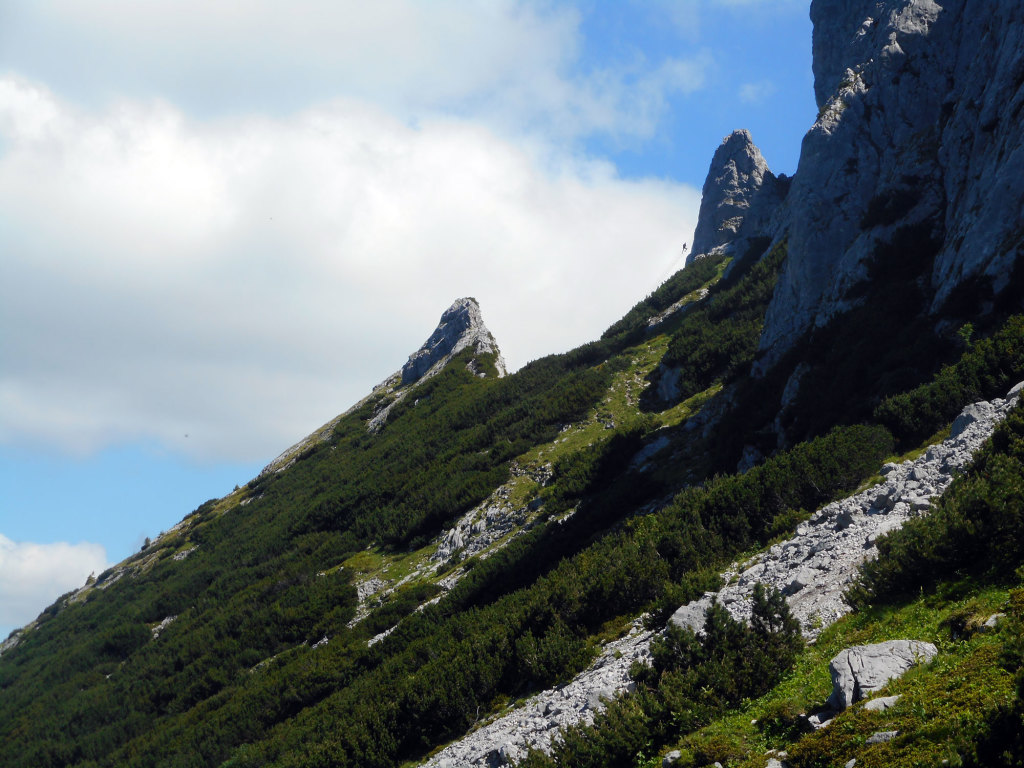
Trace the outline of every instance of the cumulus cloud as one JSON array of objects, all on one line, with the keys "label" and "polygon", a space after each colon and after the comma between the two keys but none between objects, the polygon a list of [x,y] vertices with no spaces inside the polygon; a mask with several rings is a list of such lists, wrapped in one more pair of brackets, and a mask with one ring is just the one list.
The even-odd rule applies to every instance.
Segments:
[{"label": "cumulus cloud", "polygon": [[101,101],[113,92],[138,96],[157,93],[190,112],[227,115],[240,107],[280,115],[339,95],[376,104],[407,121],[438,112],[468,115],[507,130],[529,129],[569,138],[600,132],[648,136],[661,115],[659,105],[675,90],[691,91],[702,83],[709,54],[649,62],[638,73],[631,68],[584,71],[577,66],[582,43],[579,11],[558,3],[512,1],[468,3],[457,0],[376,0],[372,3],[331,0],[294,0],[285,7],[275,0],[155,0],[143,4],[133,0],[41,0],[19,7],[0,34],[0,69],[8,62],[23,72],[83,100]]},{"label": "cumulus cloud", "polygon": [[31,621],[47,606],[63,593],[83,585],[90,573],[98,574],[108,566],[105,551],[101,545],[88,543],[71,544],[63,542],[48,544],[16,542],[0,534],[0,640],[5,639],[10,631]]},{"label": "cumulus cloud", "polygon": [[[8,76],[0,82],[0,325],[17,331],[0,335],[0,441],[34,441],[86,452],[118,440],[154,439],[200,458],[265,460],[360,398],[422,342],[452,299],[475,295],[511,366],[592,339],[664,278],[693,229],[700,194],[694,188],[659,180],[623,181],[610,165],[574,154],[556,141],[510,139],[478,122],[434,116],[411,122],[354,99],[339,99],[289,115],[192,118],[165,101],[120,99],[100,107],[75,106],[35,82]],[[661,76],[670,87],[684,88],[698,75],[672,63]]]}]

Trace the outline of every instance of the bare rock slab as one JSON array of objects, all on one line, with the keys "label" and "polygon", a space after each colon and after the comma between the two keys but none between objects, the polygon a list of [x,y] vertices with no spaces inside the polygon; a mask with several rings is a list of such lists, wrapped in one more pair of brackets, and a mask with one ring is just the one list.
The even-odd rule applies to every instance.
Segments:
[{"label": "bare rock slab", "polygon": [[857,701],[866,698],[919,663],[930,661],[937,653],[936,647],[930,643],[914,640],[895,640],[871,645],[857,646],[843,650],[833,658],[829,666],[834,689],[828,701],[828,707],[839,712]]}]

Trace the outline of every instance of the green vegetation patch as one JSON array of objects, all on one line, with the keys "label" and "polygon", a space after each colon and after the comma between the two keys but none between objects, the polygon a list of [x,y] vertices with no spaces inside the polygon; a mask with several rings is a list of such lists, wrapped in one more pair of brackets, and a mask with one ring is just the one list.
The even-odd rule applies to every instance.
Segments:
[{"label": "green vegetation patch", "polygon": [[[730,768],[763,768],[771,751],[786,751],[794,768],[843,765],[853,757],[858,765],[891,766],[939,765],[946,758],[953,765],[961,765],[960,753],[970,753],[988,718],[997,708],[1013,701],[1013,676],[999,665],[1005,635],[998,633],[952,639],[948,621],[968,607],[987,616],[1006,608],[1010,593],[1006,590],[964,582],[958,589],[972,594],[958,599],[923,597],[899,607],[882,607],[853,614],[831,626],[797,658],[792,668],[768,694],[746,703],[705,727],[673,744],[683,753],[679,766],[707,765],[717,759]],[[910,671],[875,696],[902,695],[896,707],[881,713],[865,711],[861,702],[841,714],[826,728],[811,734],[804,717],[820,709],[832,691],[828,662],[844,648],[906,637],[934,642],[941,651],[933,662]],[[866,746],[866,739],[876,732],[898,730],[901,736],[890,743]]]}]

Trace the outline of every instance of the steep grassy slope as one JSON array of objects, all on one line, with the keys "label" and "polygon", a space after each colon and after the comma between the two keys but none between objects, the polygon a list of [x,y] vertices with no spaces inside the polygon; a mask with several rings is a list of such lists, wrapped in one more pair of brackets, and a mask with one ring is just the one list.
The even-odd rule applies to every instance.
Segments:
[{"label": "steep grassy slope", "polygon": [[[265,474],[223,499],[205,503],[145,550],[45,612],[16,648],[0,656],[0,749],[5,765],[169,764],[217,765],[247,742],[262,738],[287,721],[290,740],[305,743],[322,727],[339,727],[339,753],[364,755],[359,764],[387,764],[400,754],[413,754],[460,730],[491,697],[551,682],[589,659],[587,636],[604,621],[577,619],[584,603],[541,608],[516,593],[608,531],[644,503],[680,487],[672,473],[630,471],[628,462],[657,429],[678,463],[694,448],[677,434],[687,405],[650,418],[637,410],[638,387],[668,343],[664,331],[645,341],[639,324],[719,278],[717,265],[687,271],[630,315],[629,328],[566,355],[539,360],[508,378],[478,377],[468,369],[469,350],[395,408],[379,434],[368,434],[364,424],[378,404],[371,401],[338,422],[330,439],[310,448],[286,471]],[[482,561],[439,606],[411,617],[388,642],[368,649],[366,640],[438,591],[430,574],[408,584],[362,623],[348,626],[358,604],[354,581],[428,551],[436,534],[511,478],[512,467],[552,464],[552,482],[517,490],[525,498],[538,498],[540,513],[529,531],[498,556]],[[409,702],[401,723],[386,718],[379,734],[372,725],[393,707],[367,691],[389,690],[389,701],[415,668],[448,679],[440,701]],[[504,646],[531,630],[542,644],[541,659],[523,676],[521,653]],[[485,637],[503,613],[507,628],[484,653],[459,644],[454,636]],[[654,577],[616,610],[635,610],[661,588]],[[483,671],[484,659],[495,667],[489,678],[452,683],[454,669]],[[545,605],[559,587],[533,587]],[[545,521],[575,511],[570,521],[553,527]],[[440,661],[429,647],[450,649]],[[486,355],[474,367],[488,370]]]}]

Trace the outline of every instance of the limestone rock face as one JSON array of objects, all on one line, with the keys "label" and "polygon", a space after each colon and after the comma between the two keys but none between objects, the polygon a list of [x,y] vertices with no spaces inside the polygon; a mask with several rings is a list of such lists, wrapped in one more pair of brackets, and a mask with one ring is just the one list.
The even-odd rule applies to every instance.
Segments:
[{"label": "limestone rock face", "polygon": [[[415,383],[440,363],[446,362],[466,348],[472,346],[477,353],[498,353],[497,343],[484,323],[479,305],[474,298],[462,298],[454,302],[442,315],[437,327],[421,348],[411,355],[401,371],[401,385]],[[505,374],[504,363],[499,353],[496,363],[500,376]]]},{"label": "limestone rock face", "polygon": [[715,153],[703,187],[701,204],[693,241],[690,260],[721,251],[743,253],[742,242],[746,237],[763,231],[781,199],[783,186],[769,169],[766,161],[746,130],[737,130],[725,138]]},{"label": "limestone rock face", "polygon": [[958,286],[976,279],[988,282],[996,293],[1007,286],[1013,265],[1024,247],[1024,149],[1019,128],[1024,101],[1024,5],[1017,3],[971,3],[954,0],[812,0],[813,62],[819,117],[803,141],[799,165],[774,236],[788,239],[788,256],[769,309],[761,343],[763,368],[769,367],[803,332],[854,306],[857,285],[865,280],[873,260],[914,258],[923,261],[933,298],[932,310],[937,312]]},{"label": "limestone rock face", "polygon": [[829,666],[833,684],[833,691],[828,703],[831,709],[840,711],[879,690],[891,680],[901,676],[916,664],[929,661],[937,654],[937,648],[931,643],[913,640],[894,640],[873,645],[857,646],[843,650],[832,659]]}]

